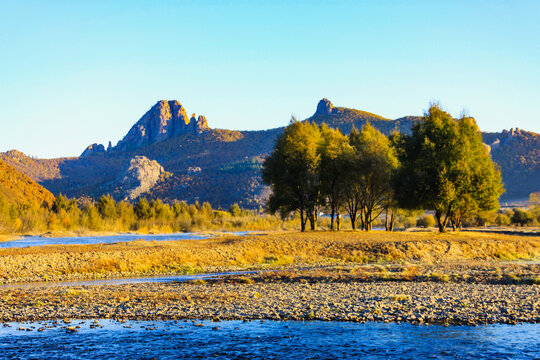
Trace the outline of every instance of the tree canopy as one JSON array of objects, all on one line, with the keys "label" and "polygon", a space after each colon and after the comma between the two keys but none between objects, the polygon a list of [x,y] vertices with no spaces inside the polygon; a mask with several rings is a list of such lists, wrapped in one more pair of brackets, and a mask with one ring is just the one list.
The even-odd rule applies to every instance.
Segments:
[{"label": "tree canopy", "polygon": [[273,192],[269,200],[268,207],[272,212],[279,211],[284,212],[299,211],[301,219],[301,228],[303,232],[308,219],[313,230],[316,226],[316,222],[320,197],[320,186],[318,174],[318,169],[320,162],[320,156],[318,149],[321,138],[321,131],[317,125],[298,121],[293,117],[290,124],[278,138],[273,151],[263,164],[262,174],[264,183],[272,186]]},{"label": "tree canopy", "polygon": [[491,159],[487,148],[482,142],[481,134],[473,117],[463,116],[456,120],[437,105],[431,105],[421,121],[414,125],[410,136],[402,136],[397,141],[401,165],[395,180],[397,198],[401,207],[429,209],[434,210],[440,232],[445,232],[448,221],[451,220],[453,225],[459,227],[464,216],[473,212],[495,210],[498,205],[498,199],[503,190],[500,172]]},{"label": "tree canopy", "polygon": [[465,217],[493,210],[498,207],[498,200],[503,191],[500,171],[491,159],[488,147],[482,143],[482,137],[474,118],[466,116],[456,119],[436,105],[431,105],[421,120],[413,126],[411,135],[394,134],[389,138],[367,123],[359,131],[353,128],[348,136],[323,124],[319,126],[309,122],[298,122],[294,118],[277,140],[273,151],[263,164],[263,181],[273,189],[267,206],[271,212],[280,211],[283,215],[297,210],[301,220],[301,231],[305,230],[307,220],[315,230],[319,209],[326,208],[331,218],[330,226],[333,230],[336,217],[338,231],[341,210],[346,211],[350,219],[352,229],[370,230],[374,221],[385,211],[387,231],[393,229],[394,213],[400,208],[408,210],[434,210],[439,230],[444,233],[449,222],[455,229],[461,227]]},{"label": "tree canopy", "polygon": [[301,230],[305,231],[305,225],[308,219],[313,230],[316,226],[317,215],[320,207],[326,206],[331,215],[331,229],[334,229],[334,218],[338,218],[338,230],[340,210],[344,209],[348,212],[353,230],[359,221],[362,229],[370,230],[372,223],[382,211],[385,199],[392,195],[391,178],[398,164],[396,154],[388,138],[367,123],[359,132],[354,130],[348,137],[324,124],[320,126],[310,123],[293,120],[279,137],[272,153],[263,164],[263,181],[272,187],[272,193],[267,206],[271,212],[280,211],[284,213],[299,211],[301,222]]}]

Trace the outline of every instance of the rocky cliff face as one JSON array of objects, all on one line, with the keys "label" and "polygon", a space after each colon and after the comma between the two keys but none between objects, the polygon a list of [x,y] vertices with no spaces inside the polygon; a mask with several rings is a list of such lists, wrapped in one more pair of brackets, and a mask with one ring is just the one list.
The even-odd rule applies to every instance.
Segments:
[{"label": "rocky cliff face", "polygon": [[197,120],[194,113],[190,120],[187,115],[184,107],[176,100],[169,101],[165,100],[161,100],[156,103],[148,112],[144,114],[138,122],[132,127],[124,138],[120,141],[115,149],[121,151],[135,149],[139,147],[168,139],[178,135],[189,133],[196,133],[208,129],[208,125],[205,117],[200,115]]},{"label": "rocky cliff face", "polygon": [[144,156],[137,156],[130,160],[128,166],[120,173],[116,182],[118,185],[114,195],[117,199],[128,200],[133,200],[146,193],[155,185],[156,185],[164,171],[163,167],[156,160],[150,160]]},{"label": "rocky cliff face", "polygon": [[314,115],[328,115],[332,114],[333,106],[332,102],[326,98],[322,98],[324,99],[320,100],[317,106],[316,111]]},{"label": "rocky cliff face", "polygon": [[103,153],[105,152],[105,148],[104,145],[95,143],[91,145],[90,145],[85,149],[81,155],[81,157],[85,157],[94,154],[99,153]]}]

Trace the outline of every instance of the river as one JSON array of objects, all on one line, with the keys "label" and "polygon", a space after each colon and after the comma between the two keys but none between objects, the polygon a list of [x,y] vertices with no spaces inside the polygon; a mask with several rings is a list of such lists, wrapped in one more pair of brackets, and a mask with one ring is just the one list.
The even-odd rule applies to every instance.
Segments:
[{"label": "river", "polygon": [[231,232],[209,233],[182,233],[160,234],[119,234],[107,236],[90,236],[68,237],[52,237],[30,236],[26,236],[10,241],[0,242],[0,248],[17,248],[33,246],[56,245],[88,245],[93,244],[127,242],[136,240],[153,241],[189,240],[198,240],[221,236],[231,235],[244,236],[254,232],[245,231],[243,232]]},{"label": "river", "polygon": [[[181,358],[250,359],[254,358],[275,359],[342,359],[347,358],[380,359],[534,359],[539,357],[540,328],[537,324],[469,326],[425,326],[390,323],[306,322],[284,321],[253,321],[249,322],[235,321],[212,322],[208,321],[130,321],[123,323],[110,320],[98,320],[99,328],[91,320],[73,321],[69,324],[48,322],[44,323],[11,323],[0,328],[0,347],[3,359],[20,358],[51,359],[105,359],[109,358],[132,359],[176,359]],[[65,326],[81,326],[74,333],[66,331]],[[50,326],[40,333],[36,330]],[[28,331],[19,329],[33,329]]]}]

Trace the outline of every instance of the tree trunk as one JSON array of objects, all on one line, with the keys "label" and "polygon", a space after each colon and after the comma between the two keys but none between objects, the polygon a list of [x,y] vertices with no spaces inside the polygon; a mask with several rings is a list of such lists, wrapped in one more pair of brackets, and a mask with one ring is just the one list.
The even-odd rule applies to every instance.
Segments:
[{"label": "tree trunk", "polygon": [[312,230],[316,230],[317,221],[316,210],[310,210],[307,214],[307,218],[309,219],[310,225],[310,229]]},{"label": "tree trunk", "polygon": [[304,232],[305,231],[305,227],[306,221],[304,219],[304,209],[300,209],[301,226],[301,232]]},{"label": "tree trunk", "polygon": [[352,230],[356,230],[356,216],[357,218],[356,212],[351,212],[353,213],[349,213],[351,224]]},{"label": "tree trunk", "polygon": [[337,231],[340,231],[340,217],[339,208],[336,215],[336,227]]},{"label": "tree trunk", "polygon": [[459,217],[456,222],[456,228],[457,230],[461,230],[462,228],[462,219],[463,218]]},{"label": "tree trunk", "polygon": [[442,217],[442,214],[438,209],[435,213],[435,217],[436,217],[439,230],[440,233],[445,233],[446,231],[446,227],[448,219],[448,216],[445,216],[444,220]]},{"label": "tree trunk", "polygon": [[368,210],[366,213],[366,221],[365,230],[369,232],[372,228],[372,210]]},{"label": "tree trunk", "polygon": [[334,231],[334,222],[335,210],[334,206],[331,206],[331,219],[330,230],[333,231]]}]

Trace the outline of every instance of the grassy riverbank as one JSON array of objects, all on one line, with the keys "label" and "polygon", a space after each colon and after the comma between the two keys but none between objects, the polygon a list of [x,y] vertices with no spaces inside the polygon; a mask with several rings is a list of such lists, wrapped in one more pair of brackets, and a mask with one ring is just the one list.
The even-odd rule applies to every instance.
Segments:
[{"label": "grassy riverbank", "polygon": [[372,263],[395,263],[430,264],[484,260],[540,260],[540,237],[506,235],[483,233],[465,233],[447,234],[425,233],[345,232],[336,233],[328,232],[275,232],[262,235],[251,235],[243,237],[226,236],[204,240],[147,242],[141,241],[114,244],[49,246],[22,248],[0,249],[0,278],[2,282],[14,282],[132,276],[144,274],[159,274],[226,271],[244,269],[311,267],[330,265],[350,265]]},{"label": "grassy riverbank", "polygon": [[77,319],[109,318],[120,319],[252,319],[370,321],[453,324],[540,322],[537,299],[540,295],[540,237],[478,233],[439,234],[435,233],[331,232],[276,232],[242,237],[226,236],[204,240],[151,242],[143,241],[95,245],[71,245],[0,249],[0,275],[5,283],[32,281],[117,277],[194,272],[209,272],[251,269],[272,269],[276,271],[223,277],[206,281],[80,286],[73,285],[53,286],[34,285],[27,287],[14,286],[0,287],[0,321],[31,321],[68,318]]}]

